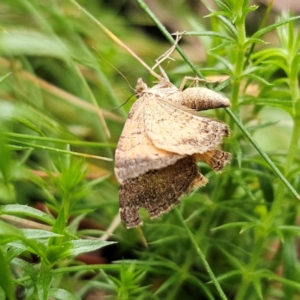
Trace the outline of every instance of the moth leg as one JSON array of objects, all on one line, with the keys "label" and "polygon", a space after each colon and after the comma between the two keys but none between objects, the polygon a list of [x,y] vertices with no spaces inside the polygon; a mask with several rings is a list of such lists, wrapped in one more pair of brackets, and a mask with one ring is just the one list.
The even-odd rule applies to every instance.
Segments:
[{"label": "moth leg", "polygon": [[199,82],[215,84],[218,83],[220,83],[220,80],[215,80],[211,81],[197,77],[185,76],[182,81],[180,85],[179,91],[183,91],[184,88],[186,83],[188,80],[192,81],[191,85],[189,87],[193,85],[195,83],[196,83],[196,87]]},{"label": "moth leg", "polygon": [[157,59],[155,64],[152,68],[152,70],[153,70],[159,66],[163,61],[167,59],[173,60],[175,60],[170,57],[171,53],[172,54],[180,40],[182,36],[178,32],[176,35],[176,40],[175,40],[173,45],[163,54]]}]

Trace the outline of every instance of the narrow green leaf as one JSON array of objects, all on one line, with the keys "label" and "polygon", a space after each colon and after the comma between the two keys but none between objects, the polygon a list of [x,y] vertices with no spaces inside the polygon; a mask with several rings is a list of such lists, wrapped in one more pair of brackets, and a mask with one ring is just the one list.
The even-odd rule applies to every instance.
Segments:
[{"label": "narrow green leaf", "polygon": [[254,287],[257,294],[259,298],[259,299],[263,299],[262,290],[260,279],[261,278],[254,277],[253,280]]},{"label": "narrow green leaf", "polygon": [[211,231],[223,230],[224,229],[235,227],[241,227],[246,225],[247,224],[249,223],[247,222],[232,222],[230,223],[224,224],[222,225],[211,229]]},{"label": "narrow green leaf", "polygon": [[269,83],[268,81],[261,77],[257,75],[253,74],[245,74],[240,77],[242,78],[249,78],[257,81],[263,84],[268,86],[272,86],[274,84]]},{"label": "narrow green leaf", "polygon": [[21,229],[21,231],[24,235],[26,238],[31,239],[46,239],[50,237],[53,237],[60,236],[60,235],[53,232],[44,230],[36,229]]},{"label": "narrow green leaf", "polygon": [[80,300],[80,297],[71,293],[68,291],[63,289],[53,288],[49,290],[49,296],[55,298],[55,299],[68,300]]},{"label": "narrow green leaf", "polygon": [[188,31],[183,33],[184,36],[206,36],[219,38],[231,41],[233,43],[236,41],[232,38],[223,34],[215,32],[209,31],[205,31],[201,32],[197,31]]},{"label": "narrow green leaf", "polygon": [[231,33],[233,36],[237,38],[238,35],[237,30],[233,24],[235,22],[231,22],[228,17],[228,19],[221,15],[218,16],[219,19]]},{"label": "narrow green leaf", "polygon": [[34,266],[30,263],[29,263],[24,260],[19,258],[16,258],[12,260],[12,264],[16,266],[21,269],[24,273],[24,276],[29,276],[31,279],[34,286],[36,285],[37,279],[38,270],[34,268]]},{"label": "narrow green leaf", "polygon": [[223,42],[218,45],[217,46],[210,49],[210,51],[215,51],[219,50],[228,46],[232,46],[233,44],[233,42],[229,41],[225,42]]},{"label": "narrow green leaf", "polygon": [[7,55],[30,55],[45,56],[49,56],[61,59],[65,61],[69,61],[70,57],[67,49],[63,43],[59,39],[48,36],[39,32],[26,30],[15,29],[8,32],[2,31],[0,35],[0,53]]},{"label": "narrow green leaf", "polygon": [[257,44],[255,43],[260,44],[266,45],[270,43],[269,42],[265,42],[264,40],[256,38],[251,38],[247,39],[247,40],[245,44],[245,48],[246,47],[252,44]]},{"label": "narrow green leaf", "polygon": [[0,77],[0,83],[4,81],[7,77],[11,75],[11,72],[10,72],[5,75]]},{"label": "narrow green leaf", "polygon": [[30,207],[26,205],[12,204],[8,205],[0,206],[0,215],[3,214],[18,216],[24,216],[36,219],[44,222],[50,225],[53,225],[55,220],[52,216],[34,208]]},{"label": "narrow green leaf", "polygon": [[229,279],[233,277],[241,276],[241,271],[239,270],[232,270],[234,271],[230,271],[218,276],[217,278],[220,283],[223,280]]},{"label": "narrow green leaf", "polygon": [[13,280],[11,275],[8,262],[3,251],[1,247],[0,248],[0,264],[1,268],[0,285],[3,289],[6,295],[6,298],[9,300],[13,300],[15,299],[15,295],[14,290],[12,283]]},{"label": "narrow green leaf", "polygon": [[64,257],[73,256],[79,255],[79,254],[87,252],[96,250],[101,248],[116,243],[114,242],[110,242],[95,240],[84,240],[80,239],[82,240],[76,240],[65,242],[63,245],[63,249],[66,249],[61,251],[60,252],[60,258]]},{"label": "narrow green leaf", "polygon": [[87,252],[96,250],[109,245],[117,243],[115,242],[111,242],[95,240],[74,240],[72,241],[66,242],[64,245],[68,247],[70,247],[69,254],[70,255],[76,255]]},{"label": "narrow green leaf", "polygon": [[282,20],[278,22],[263,28],[255,33],[253,34],[251,38],[257,38],[262,35],[278,27],[294,21],[300,18],[300,16],[295,16],[297,17],[291,17],[284,20]]}]

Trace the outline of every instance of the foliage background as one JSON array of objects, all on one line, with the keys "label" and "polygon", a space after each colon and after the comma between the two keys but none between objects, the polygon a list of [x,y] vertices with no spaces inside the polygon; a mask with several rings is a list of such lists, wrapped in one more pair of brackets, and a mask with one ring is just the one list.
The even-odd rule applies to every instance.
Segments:
[{"label": "foliage background", "polygon": [[[127,230],[118,221],[118,184],[113,174],[113,162],[98,157],[113,158],[114,150],[130,107],[135,99],[131,97],[137,78],[142,77],[150,86],[153,79],[147,70],[110,37],[72,1],[0,1],[0,78],[0,156],[1,246],[0,259],[3,270],[0,293],[10,299],[46,299],[50,296],[59,299],[91,299],[95,298],[146,299],[299,299],[299,203],[261,156],[267,153],[294,188],[299,191],[299,138],[300,119],[298,82],[299,54],[299,33],[297,21],[266,31],[264,35],[256,35],[259,30],[277,22],[275,12],[262,5],[253,13],[247,1],[214,1],[218,4],[191,1],[147,1],[156,18],[171,32],[181,31],[198,32],[212,31],[223,36],[207,33],[203,36],[184,37],[180,44],[189,58],[208,79],[220,79],[222,74],[232,76],[229,84],[222,91],[232,100],[232,110],[263,150],[258,153],[224,109],[205,113],[231,124],[232,136],[223,146],[235,156],[232,163],[221,176],[214,174],[207,166],[200,164],[201,170],[210,181],[206,187],[185,198],[178,209],[156,220],[151,220],[143,213],[145,224],[141,229]],[[110,30],[150,66],[171,46],[137,1],[79,1],[80,5]],[[178,86],[185,75],[196,75],[178,53],[173,53],[176,60],[164,65],[171,81]],[[219,12],[208,18],[208,6]],[[247,42],[244,28],[253,39]],[[255,48],[251,53],[250,48],[255,41]],[[109,245],[107,239],[118,243]],[[286,13],[281,20],[290,18]]]}]

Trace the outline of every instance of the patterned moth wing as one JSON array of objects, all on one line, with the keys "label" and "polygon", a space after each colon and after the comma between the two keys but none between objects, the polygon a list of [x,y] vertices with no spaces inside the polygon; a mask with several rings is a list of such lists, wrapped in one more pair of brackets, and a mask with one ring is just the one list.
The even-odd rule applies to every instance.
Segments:
[{"label": "patterned moth wing", "polygon": [[139,215],[139,210],[142,206],[147,210],[151,218],[157,217],[164,213],[166,213],[173,208],[173,206],[179,203],[179,199],[186,193],[190,192],[191,190],[204,185],[207,183],[207,179],[199,172],[195,158],[191,156],[187,156],[180,159],[172,165],[156,170],[152,170],[135,178],[128,179],[121,184],[119,196],[120,198],[120,215],[122,220],[127,228],[136,227],[142,225],[142,221]]},{"label": "patterned moth wing", "polygon": [[198,170],[196,162],[200,160],[206,163],[216,172],[220,172],[230,160],[230,154],[217,149],[218,145],[222,143],[224,137],[229,136],[229,129],[227,125],[212,119],[196,115],[194,111],[230,106],[229,100],[215,92],[204,88],[189,88],[183,91],[179,90],[167,80],[163,80],[150,89],[140,78],[136,88],[138,99],[132,107],[117,146],[115,157],[115,173],[120,184],[120,217],[128,228],[135,227],[142,224],[138,211],[142,206],[146,209],[152,219],[170,210],[174,205],[178,204],[182,195],[195,188],[205,185],[208,181]]},{"label": "patterned moth wing", "polygon": [[218,94],[205,88],[190,88],[183,91],[178,90],[174,85],[167,81],[161,82],[152,88],[147,88],[146,84],[139,78],[137,88],[139,98],[132,107],[120,138],[118,144],[115,155],[115,171],[117,178],[120,183],[129,178],[134,178],[151,170],[165,167],[172,164],[184,156],[199,153],[204,153],[215,149],[222,141],[223,137],[229,135],[229,129],[227,125],[212,119],[195,115],[191,109],[205,109],[219,107],[226,107],[230,105],[229,100]]}]

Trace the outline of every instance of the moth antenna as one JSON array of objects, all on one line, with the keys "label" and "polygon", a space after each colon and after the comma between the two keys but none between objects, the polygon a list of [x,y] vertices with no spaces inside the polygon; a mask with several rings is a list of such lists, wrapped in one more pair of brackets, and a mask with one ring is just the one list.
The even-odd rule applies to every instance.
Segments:
[{"label": "moth antenna", "polygon": [[134,94],[132,95],[123,103],[121,105],[110,110],[112,112],[120,108],[124,105],[134,96],[136,95]]},{"label": "moth antenna", "polygon": [[[128,80],[124,74],[110,63],[107,59],[105,59],[103,55],[93,47],[93,48],[102,59],[111,67],[124,78],[130,88],[134,91],[134,89],[130,84]],[[125,102],[126,103],[132,96]]]}]

